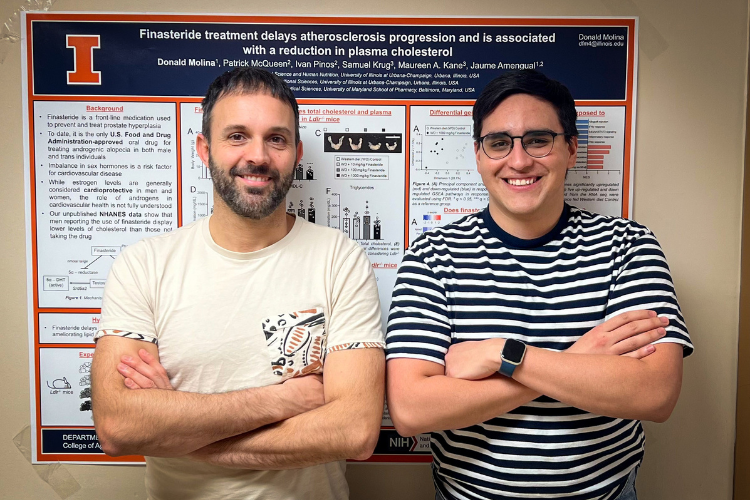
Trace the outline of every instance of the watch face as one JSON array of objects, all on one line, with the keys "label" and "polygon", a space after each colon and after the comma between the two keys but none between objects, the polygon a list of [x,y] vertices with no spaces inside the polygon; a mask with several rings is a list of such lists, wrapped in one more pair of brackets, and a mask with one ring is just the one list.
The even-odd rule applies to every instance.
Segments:
[{"label": "watch face", "polygon": [[523,358],[524,353],[526,348],[525,344],[519,341],[512,339],[508,339],[505,343],[502,353],[502,357],[508,361],[515,363],[520,363]]}]

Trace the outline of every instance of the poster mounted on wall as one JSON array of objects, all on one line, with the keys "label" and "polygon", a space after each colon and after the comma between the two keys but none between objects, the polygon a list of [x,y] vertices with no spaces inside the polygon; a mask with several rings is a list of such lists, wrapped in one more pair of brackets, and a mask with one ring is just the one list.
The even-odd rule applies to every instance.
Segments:
[{"label": "poster mounted on wall", "polygon": [[[578,159],[566,180],[566,198],[571,204],[601,213],[627,217],[632,213],[633,148],[636,86],[637,22],[636,18],[414,18],[111,14],[107,13],[23,13],[25,161],[33,463],[140,463],[141,457],[107,457],[100,448],[91,417],[90,370],[103,290],[111,264],[122,249],[146,237],[169,231],[211,214],[214,199],[210,174],[194,150],[203,115],[200,102],[211,80],[234,67],[259,67],[277,73],[287,81],[300,103],[300,133],[305,149],[286,200],[287,213],[340,230],[363,246],[376,273],[385,322],[397,268],[405,249],[420,233],[485,208],[488,198],[476,168],[472,135],[472,103],[486,83],[510,69],[536,69],[568,86],[577,102],[579,139]],[[430,462],[429,435],[406,437],[397,435],[386,409],[373,462]]]}]

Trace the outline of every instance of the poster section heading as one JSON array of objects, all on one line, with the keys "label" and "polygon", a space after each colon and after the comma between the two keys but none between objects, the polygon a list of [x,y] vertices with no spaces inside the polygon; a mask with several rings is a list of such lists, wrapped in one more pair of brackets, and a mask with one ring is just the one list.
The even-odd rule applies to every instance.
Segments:
[{"label": "poster section heading", "polygon": [[127,22],[52,22],[39,20],[32,23],[34,79],[33,92],[38,95],[196,96],[202,96],[213,78],[236,67],[256,67],[273,71],[285,78],[298,98],[456,99],[476,99],[484,85],[509,69],[535,69],[567,84],[576,100],[622,100],[626,98],[627,54],[630,32],[624,20],[623,26],[505,26],[501,25],[461,26],[435,25],[359,25],[231,23]]}]

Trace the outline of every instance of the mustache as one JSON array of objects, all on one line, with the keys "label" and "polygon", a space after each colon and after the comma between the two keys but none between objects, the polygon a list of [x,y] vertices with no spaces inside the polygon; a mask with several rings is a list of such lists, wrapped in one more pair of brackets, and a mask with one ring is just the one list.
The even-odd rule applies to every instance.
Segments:
[{"label": "mustache", "polygon": [[251,175],[266,176],[274,180],[280,180],[280,175],[277,169],[272,169],[266,165],[247,165],[242,167],[235,165],[229,170],[229,174],[233,176],[246,176]]}]

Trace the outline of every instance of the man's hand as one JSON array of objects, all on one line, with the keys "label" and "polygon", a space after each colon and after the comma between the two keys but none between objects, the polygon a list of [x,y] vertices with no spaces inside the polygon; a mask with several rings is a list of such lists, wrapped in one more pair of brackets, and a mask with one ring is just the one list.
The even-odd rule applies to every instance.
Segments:
[{"label": "man's hand", "polygon": [[[167,372],[157,359],[144,349],[139,349],[138,358],[127,355],[122,357],[117,367],[118,372],[124,377],[124,385],[130,389],[136,390],[141,389],[155,389],[174,390],[169,380]],[[322,375],[313,374],[286,380],[282,385],[287,400],[297,407],[294,411],[294,415],[312,410],[321,406],[325,403]]]},{"label": "man's hand", "polygon": [[597,326],[579,338],[566,352],[581,354],[607,354],[628,356],[637,359],[641,359],[653,353],[656,349],[651,343],[665,336],[667,331],[663,328],[669,324],[668,318],[657,316],[656,312],[647,310],[639,310],[622,313]]},{"label": "man's hand", "polygon": [[287,389],[287,399],[299,405],[298,414],[313,410],[325,404],[325,400],[323,379],[322,375],[312,374],[299,377],[294,377],[283,382],[282,387]]},{"label": "man's hand", "polygon": [[[656,349],[651,343],[667,334],[664,328],[670,321],[666,318],[657,316],[654,311],[640,310],[622,313],[597,326],[578,339],[566,352],[581,354],[598,354],[621,355],[641,359],[653,353]],[[481,341],[468,341],[451,345],[445,357],[445,374],[450,377],[468,380],[479,380],[496,374],[501,364],[501,353],[505,343],[505,339],[489,339]]]},{"label": "man's hand", "polygon": [[149,389],[153,388],[169,390],[174,390],[169,380],[167,372],[157,359],[144,349],[139,349],[137,358],[129,355],[125,355],[121,357],[121,362],[117,365],[117,370],[124,378],[124,385],[130,389]]},{"label": "man's hand", "polygon": [[480,380],[497,373],[501,363],[501,354],[506,339],[496,338],[479,341],[467,341],[451,345],[445,356],[445,376],[467,380]]}]

